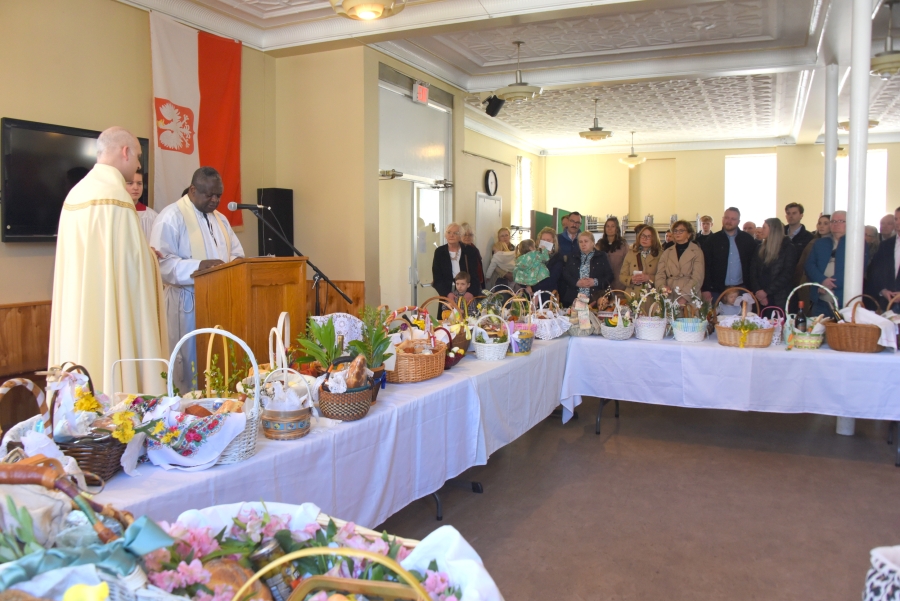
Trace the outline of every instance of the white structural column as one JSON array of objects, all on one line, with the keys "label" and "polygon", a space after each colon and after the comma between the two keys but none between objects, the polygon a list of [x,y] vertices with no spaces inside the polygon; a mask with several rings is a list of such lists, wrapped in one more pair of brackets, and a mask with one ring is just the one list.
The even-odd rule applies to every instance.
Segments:
[{"label": "white structural column", "polygon": [[[853,0],[851,51],[851,83],[849,149],[849,186],[845,249],[845,261],[843,295],[843,302],[862,293],[864,262],[864,224],[866,173],[868,141],[869,80],[871,44],[871,16],[872,0]],[[855,426],[852,419],[838,418],[837,433],[848,435],[852,434]]]},{"label": "white structural column", "polygon": [[826,68],[825,136],[825,161],[824,165],[825,171],[823,213],[830,215],[835,211],[836,188],[836,160],[838,144],[838,135],[837,131],[838,117],[839,85],[839,68],[837,64],[829,64]]}]

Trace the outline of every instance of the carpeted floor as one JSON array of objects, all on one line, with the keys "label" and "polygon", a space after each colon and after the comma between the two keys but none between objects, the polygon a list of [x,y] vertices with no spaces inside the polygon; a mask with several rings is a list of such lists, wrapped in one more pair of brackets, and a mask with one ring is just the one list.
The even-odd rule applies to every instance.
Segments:
[{"label": "carpeted floor", "polygon": [[[580,408],[581,419],[562,426],[558,419],[547,419],[517,441],[493,455],[486,466],[471,469],[462,476],[484,484],[484,495],[446,484],[440,492],[444,505],[444,523],[456,527],[479,553],[506,599],[653,600],[859,600],[873,546],[900,544],[900,468],[894,468],[894,449],[886,444],[887,422],[858,421],[855,437],[836,436],[834,418],[673,408],[624,403],[617,424],[610,404],[605,409],[601,436],[593,434],[597,400],[588,400]],[[378,528],[419,539],[442,524],[434,519],[434,502],[428,497],[411,504]]]}]

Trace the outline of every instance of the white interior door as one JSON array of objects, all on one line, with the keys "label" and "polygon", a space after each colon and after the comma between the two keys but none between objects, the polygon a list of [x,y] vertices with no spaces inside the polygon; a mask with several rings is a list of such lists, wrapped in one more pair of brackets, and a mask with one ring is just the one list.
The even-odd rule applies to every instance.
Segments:
[{"label": "white interior door", "polygon": [[502,227],[502,199],[498,196],[492,196],[482,193],[477,193],[476,202],[476,219],[475,223],[476,237],[475,242],[481,253],[485,269],[487,269],[492,253],[492,248],[496,240],[497,231]]},{"label": "white interior door", "polygon": [[394,180],[381,180],[379,184],[379,223],[380,227],[379,248],[381,303],[393,308],[401,307],[410,304],[413,296],[413,257],[412,253],[413,223],[412,219],[414,186],[412,182],[396,179]]},{"label": "white interior door", "polygon": [[415,248],[414,252],[416,267],[415,271],[417,276],[414,294],[413,303],[417,304],[437,294],[431,284],[433,279],[432,265],[435,249],[444,243],[443,232],[446,226],[444,219],[445,212],[443,191],[434,189],[426,185],[416,184],[415,214],[416,232]]}]

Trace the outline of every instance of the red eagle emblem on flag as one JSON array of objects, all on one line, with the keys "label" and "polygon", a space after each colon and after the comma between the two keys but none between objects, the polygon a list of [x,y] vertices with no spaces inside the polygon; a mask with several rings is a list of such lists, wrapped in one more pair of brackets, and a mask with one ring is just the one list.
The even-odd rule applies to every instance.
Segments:
[{"label": "red eagle emblem on flag", "polygon": [[158,145],[161,149],[184,153],[189,155],[194,152],[194,138],[195,134],[194,121],[194,114],[192,110],[186,107],[180,106],[164,98],[155,98],[157,141]]}]

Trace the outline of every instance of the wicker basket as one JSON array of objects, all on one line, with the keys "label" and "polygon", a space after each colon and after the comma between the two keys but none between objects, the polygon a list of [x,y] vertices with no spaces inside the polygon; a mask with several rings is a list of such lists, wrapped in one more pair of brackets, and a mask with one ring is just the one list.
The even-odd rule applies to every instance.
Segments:
[{"label": "wicker basket", "polygon": [[[304,437],[309,433],[311,424],[311,407],[304,407],[300,409],[284,411],[275,411],[263,408],[261,416],[263,433],[265,437],[274,440],[294,440]],[[312,399],[312,394],[307,381],[299,372],[289,368],[277,368],[269,373],[262,385],[264,391],[271,378],[280,372],[284,372],[283,385],[287,387],[287,374],[291,373],[299,376],[307,390],[307,398],[311,405]]]},{"label": "wicker basket", "polygon": [[[794,320],[791,314],[787,314],[785,330],[785,340],[788,350],[794,348],[804,350],[815,350],[820,348],[824,341],[825,334],[813,334],[810,332],[801,332],[793,328]],[[837,306],[837,300],[833,293],[826,287],[820,284],[811,282],[807,282],[799,285],[792,290],[787,299],[785,307],[786,312],[790,306],[790,302],[795,292],[804,287],[818,287],[827,292],[832,298],[834,306]]]},{"label": "wicker basket", "polygon": [[672,320],[672,330],[674,338],[677,342],[696,343],[701,342],[707,337],[707,324],[706,320],[696,317],[689,318],[680,318]]},{"label": "wicker basket", "polygon": [[[342,393],[331,392],[327,387],[328,380],[333,370],[329,369],[323,382],[319,389],[319,408],[325,418],[346,421],[354,421],[364,418],[367,414],[372,403],[372,388],[374,384],[373,378],[369,378],[366,385],[361,387],[350,389]],[[350,357],[342,357],[334,361],[333,366],[350,361]],[[438,355],[441,359],[443,361],[442,355]]]},{"label": "wicker basket", "polygon": [[[562,315],[561,307],[558,299],[554,294],[543,291],[538,291],[533,298],[532,305],[534,309],[532,321],[537,326],[536,337],[542,340],[551,340],[560,337],[570,330],[571,324],[568,317]],[[546,293],[550,297],[545,301],[541,302],[541,295]]]},{"label": "wicker basket", "polygon": [[408,353],[395,352],[394,370],[386,372],[387,382],[394,384],[421,382],[439,376],[444,371],[446,345],[434,338],[430,317],[426,309],[414,306],[408,306],[395,310],[387,319],[385,324],[386,328],[401,315],[408,312],[414,312],[425,321],[425,339],[415,341],[418,346],[432,348],[432,354]]},{"label": "wicker basket", "polygon": [[[723,346],[742,348],[764,348],[770,346],[775,328],[759,329],[746,332],[723,326],[717,324],[715,328],[717,336],[718,343]],[[745,288],[739,287],[733,287],[725,290],[721,295],[723,298],[730,290],[735,290],[747,292],[753,299],[755,304],[759,305],[758,301],[753,293]],[[745,319],[747,314],[748,308],[746,300],[742,305],[741,319]]]},{"label": "wicker basket", "polygon": [[[237,463],[255,455],[258,435],[261,410],[260,399],[261,391],[259,375],[260,370],[255,357],[247,344],[235,335],[225,330],[212,328],[201,328],[188,333],[178,341],[171,354],[167,383],[168,396],[174,396],[173,369],[177,355],[182,345],[192,337],[202,334],[219,335],[225,338],[229,338],[238,344],[247,355],[253,369],[254,393],[248,397],[244,404],[244,412],[246,419],[244,430],[227,445],[216,461],[217,465]],[[183,399],[181,409],[185,409],[192,405],[200,405],[214,412],[215,406],[223,399],[205,399],[197,401]]]},{"label": "wicker basket", "polygon": [[[616,306],[617,323],[616,326],[608,326],[605,322],[605,320],[601,320],[600,327],[602,336],[610,340],[622,341],[631,338],[635,330],[635,320],[632,318],[627,326],[623,325],[625,318],[624,314],[625,308],[622,304]],[[611,292],[625,292],[621,291],[612,290],[607,293]]]},{"label": "wicker basket", "polygon": [[646,297],[639,302],[635,312],[638,316],[635,320],[635,337],[641,340],[652,341],[659,341],[665,338],[668,327],[668,321],[664,307],[663,311],[664,315],[661,317],[656,317],[652,316],[654,306],[658,306],[659,303],[655,301],[650,307],[650,311],[651,315],[640,315],[641,306]]},{"label": "wicker basket", "polygon": [[516,342],[519,350],[518,352],[513,352],[513,344],[511,341],[506,355],[513,357],[520,356],[526,356],[530,354],[532,350],[535,337],[533,332],[525,330],[519,330],[519,336]]},{"label": "wicker basket", "polygon": [[[462,326],[456,335],[452,335],[448,344],[448,351],[455,348],[467,351],[469,347],[470,340],[467,336],[468,328],[465,322],[468,315],[468,306],[459,299],[456,308],[462,318]],[[453,306],[453,302],[449,298],[442,296],[434,296],[423,302],[421,306],[425,309],[431,303],[437,301],[441,304],[448,306]],[[445,325],[446,329],[461,322],[454,322],[447,325],[447,320],[441,320]]]},{"label": "wicker basket", "polygon": [[[57,442],[58,447],[66,455],[75,459],[79,467],[85,474],[87,482],[91,484],[97,483],[94,476],[104,482],[108,482],[116,473],[122,469],[120,462],[127,446],[116,440],[108,432],[92,437],[85,437],[66,442]],[[85,368],[79,365],[67,363],[60,370],[67,372],[79,372],[87,377],[90,394],[96,394],[91,377]],[[55,396],[52,392],[48,399],[49,417],[48,434],[53,437],[54,416],[56,405]],[[52,371],[47,380],[52,378]]]},{"label": "wicker basket", "polygon": [[499,316],[493,315],[484,315],[477,319],[474,325],[477,326],[485,319],[500,319],[503,325],[507,330],[507,341],[500,343],[489,342],[485,343],[481,343],[476,341],[473,334],[472,346],[474,347],[476,356],[479,360],[490,361],[497,361],[505,358],[509,345],[508,337],[512,334],[507,322],[503,321]]},{"label": "wicker basket", "polygon": [[839,323],[833,323],[829,322],[825,324],[826,332],[826,341],[831,349],[842,352],[873,353],[883,351],[884,347],[878,344],[882,329],[875,325],[856,323],[856,310],[862,303],[862,295],[849,300],[846,307],[852,306],[851,322]]}]

